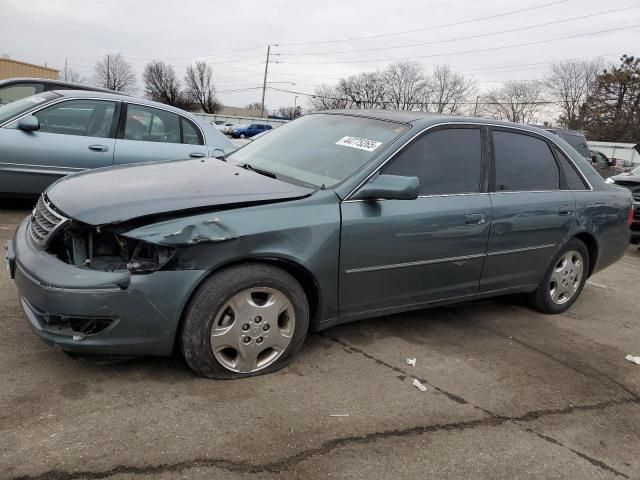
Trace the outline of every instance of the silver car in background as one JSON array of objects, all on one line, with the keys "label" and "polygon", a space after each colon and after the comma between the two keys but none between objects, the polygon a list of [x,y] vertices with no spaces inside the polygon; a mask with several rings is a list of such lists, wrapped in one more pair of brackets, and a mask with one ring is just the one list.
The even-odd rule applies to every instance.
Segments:
[{"label": "silver car in background", "polygon": [[185,111],[159,103],[122,95],[91,91],[56,90],[37,94],[0,107],[0,196],[36,195],[60,177],[88,169],[140,162],[221,156],[235,149],[234,145],[214,127]]}]

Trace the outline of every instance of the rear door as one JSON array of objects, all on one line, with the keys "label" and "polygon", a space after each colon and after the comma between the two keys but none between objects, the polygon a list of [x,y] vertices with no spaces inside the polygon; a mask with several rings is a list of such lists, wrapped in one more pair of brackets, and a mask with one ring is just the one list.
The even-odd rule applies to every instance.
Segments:
[{"label": "rear door", "polygon": [[200,130],[193,122],[173,112],[153,107],[133,104],[126,104],[126,110],[121,116],[114,160],[115,164],[122,164],[162,160],[169,160],[204,157],[208,155],[208,149],[204,143],[204,139]]},{"label": "rear door", "polygon": [[480,291],[502,290],[520,286],[538,284],[556,250],[565,242],[574,222],[575,214],[575,201],[571,192],[565,189],[557,160],[547,140],[529,132],[505,128],[493,128],[491,134],[494,156],[491,200],[493,207],[493,218],[487,251],[487,255],[480,284]]},{"label": "rear door", "polygon": [[491,217],[491,202],[485,189],[482,147],[482,129],[476,126],[457,126],[428,131],[403,149],[380,171],[384,174],[418,176],[420,183],[420,197],[414,200],[344,201],[341,206],[342,216],[340,263],[340,315],[347,315],[408,305],[417,305],[448,298],[474,294],[477,290],[485,255]]},{"label": "rear door", "polygon": [[74,99],[56,103],[34,113],[40,124],[39,130],[32,132],[25,132],[17,128],[18,121],[0,129],[0,193],[10,193],[36,194],[41,192],[52,182],[63,176],[87,169],[109,166],[113,163],[115,141],[116,113],[118,102],[102,100]]}]

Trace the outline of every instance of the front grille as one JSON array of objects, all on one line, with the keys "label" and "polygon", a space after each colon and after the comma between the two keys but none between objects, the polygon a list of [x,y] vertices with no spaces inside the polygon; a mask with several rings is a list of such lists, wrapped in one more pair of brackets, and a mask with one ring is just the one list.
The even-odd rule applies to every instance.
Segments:
[{"label": "front grille", "polygon": [[29,233],[36,244],[40,246],[45,246],[52,233],[64,223],[68,219],[56,212],[52,204],[42,194],[33,210],[29,226]]}]

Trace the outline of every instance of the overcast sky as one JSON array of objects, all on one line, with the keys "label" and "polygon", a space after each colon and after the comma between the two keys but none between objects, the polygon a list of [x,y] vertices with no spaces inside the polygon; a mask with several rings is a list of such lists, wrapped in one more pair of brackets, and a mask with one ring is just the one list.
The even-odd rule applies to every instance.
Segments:
[{"label": "overcast sky", "polygon": [[[106,53],[121,52],[140,74],[146,62],[155,59],[172,63],[182,78],[185,66],[199,58],[213,63],[215,82],[219,97],[226,105],[241,106],[259,99],[267,44],[274,45],[268,77],[271,87],[311,94],[319,83],[333,83],[341,76],[383,67],[393,59],[414,58],[428,71],[436,64],[446,64],[475,78],[483,91],[506,79],[540,79],[551,61],[601,56],[614,61],[623,53],[640,54],[640,4],[639,0],[523,0],[518,2],[502,0],[410,0],[390,2],[386,0],[325,0],[321,1],[249,0],[167,0],[103,0],[99,2],[72,0],[0,0],[0,54],[8,54],[14,59],[62,68],[67,57],[69,67],[91,79],[94,62]],[[268,90],[266,104],[270,109],[293,104],[295,94]],[[298,104],[306,105],[305,96],[299,95]],[[518,13],[507,13],[530,8]]]}]

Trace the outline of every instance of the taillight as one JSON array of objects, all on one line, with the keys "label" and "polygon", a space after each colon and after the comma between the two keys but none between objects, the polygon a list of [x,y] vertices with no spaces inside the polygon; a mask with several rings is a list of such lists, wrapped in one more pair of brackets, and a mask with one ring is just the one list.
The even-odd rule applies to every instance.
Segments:
[{"label": "taillight", "polygon": [[632,206],[629,211],[628,220],[627,222],[629,226],[631,226],[633,222],[634,214],[634,210],[633,206]]}]

